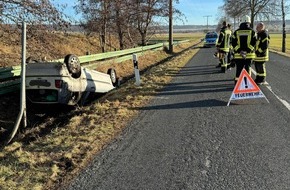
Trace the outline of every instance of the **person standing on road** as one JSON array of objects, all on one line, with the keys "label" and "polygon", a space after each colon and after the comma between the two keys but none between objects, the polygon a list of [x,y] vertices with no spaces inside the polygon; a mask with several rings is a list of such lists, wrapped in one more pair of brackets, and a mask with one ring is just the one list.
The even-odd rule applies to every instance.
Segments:
[{"label": "person standing on road", "polygon": [[269,61],[269,50],[268,48],[270,37],[268,33],[265,29],[265,27],[264,23],[260,22],[261,23],[258,23],[256,27],[257,33],[257,41],[255,50],[256,56],[256,58],[254,59],[256,74],[257,72],[255,80],[256,84],[261,84],[265,83],[266,73],[265,61]]},{"label": "person standing on road", "polygon": [[223,21],[218,40],[216,46],[219,53],[219,60],[220,62],[217,68],[220,67],[222,72],[226,72],[226,71],[228,67],[228,54],[230,49],[230,45],[231,31],[228,27],[226,21]]},{"label": "person standing on road", "polygon": [[257,39],[256,40],[256,35],[255,31],[250,27],[251,20],[250,22],[250,17],[246,15],[246,16],[242,17],[240,26],[239,27],[234,33],[232,37],[232,44],[234,52],[234,60],[236,64],[236,70],[235,83],[236,83],[240,75],[240,74],[244,67],[251,76],[251,64],[255,57],[255,47]]},{"label": "person standing on road", "polygon": [[[228,68],[233,68],[235,67],[235,63],[233,59],[234,58],[234,54],[232,44],[232,35],[231,35],[230,39],[230,43],[228,57]],[[232,29],[231,24],[228,23],[227,25],[228,29],[232,32],[230,33],[233,34],[233,33]]]}]

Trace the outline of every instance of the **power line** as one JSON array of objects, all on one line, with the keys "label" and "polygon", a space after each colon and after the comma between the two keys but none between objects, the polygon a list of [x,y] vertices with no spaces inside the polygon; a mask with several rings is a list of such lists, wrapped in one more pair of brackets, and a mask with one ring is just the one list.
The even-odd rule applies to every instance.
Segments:
[{"label": "power line", "polygon": [[208,18],[213,16],[211,15],[206,15],[203,17],[207,17],[207,31],[208,29]]}]

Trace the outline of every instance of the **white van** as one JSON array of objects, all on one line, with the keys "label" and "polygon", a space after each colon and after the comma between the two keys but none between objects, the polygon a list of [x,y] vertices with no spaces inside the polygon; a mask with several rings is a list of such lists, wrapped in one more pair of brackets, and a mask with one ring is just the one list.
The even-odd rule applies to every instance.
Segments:
[{"label": "white van", "polygon": [[103,73],[96,71],[87,69],[80,66],[80,62],[77,56],[70,54],[64,58],[64,63],[56,62],[35,62],[27,61],[26,72],[26,91],[27,97],[32,103],[47,104],[54,104],[58,103],[61,104],[74,105],[79,103],[82,104],[86,99],[90,93],[105,93],[113,89],[117,86],[118,81],[117,80],[116,71],[113,69],[108,69],[108,73]]}]

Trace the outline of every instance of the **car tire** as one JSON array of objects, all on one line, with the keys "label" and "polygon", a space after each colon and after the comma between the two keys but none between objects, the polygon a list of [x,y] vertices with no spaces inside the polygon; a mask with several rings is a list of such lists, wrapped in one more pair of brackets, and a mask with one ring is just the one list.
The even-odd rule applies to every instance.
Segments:
[{"label": "car tire", "polygon": [[118,84],[118,82],[117,75],[115,69],[111,68],[109,69],[108,69],[107,73],[110,77],[113,85],[115,88]]},{"label": "car tire", "polygon": [[77,56],[72,54],[67,54],[69,55],[66,55],[64,59],[64,63],[65,63],[69,72],[73,78],[79,78],[81,74],[81,69],[80,62]]},{"label": "car tire", "polygon": [[25,62],[26,63],[36,63],[39,62],[32,57],[28,57]]},{"label": "car tire", "polygon": [[82,92],[71,92],[70,97],[70,99],[68,103],[66,104],[70,105],[74,106],[74,105],[78,104],[81,99],[82,95]]}]

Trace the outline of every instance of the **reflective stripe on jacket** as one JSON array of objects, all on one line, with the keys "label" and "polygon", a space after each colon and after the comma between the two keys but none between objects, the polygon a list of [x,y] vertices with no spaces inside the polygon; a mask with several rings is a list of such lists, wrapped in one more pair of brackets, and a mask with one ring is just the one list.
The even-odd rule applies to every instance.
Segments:
[{"label": "reflective stripe on jacket", "polygon": [[232,32],[227,27],[223,27],[220,32],[219,37],[217,42],[216,47],[219,47],[219,50],[221,50],[225,52],[229,52],[231,44],[231,40],[230,42]]},{"label": "reflective stripe on jacket", "polygon": [[255,52],[256,39],[256,35],[255,31],[251,28],[249,27],[248,23],[243,23],[239,26],[241,27],[235,31],[232,37],[232,45],[234,49],[234,58],[237,59],[244,59],[240,54],[241,51],[243,51],[247,52],[246,57],[246,59],[253,59],[256,57]]},{"label": "reflective stripe on jacket", "polygon": [[270,61],[269,60],[269,48],[268,50],[269,42],[270,38],[267,32],[266,31],[262,31],[258,33],[257,34],[256,52],[256,58],[253,60],[260,62]]}]

